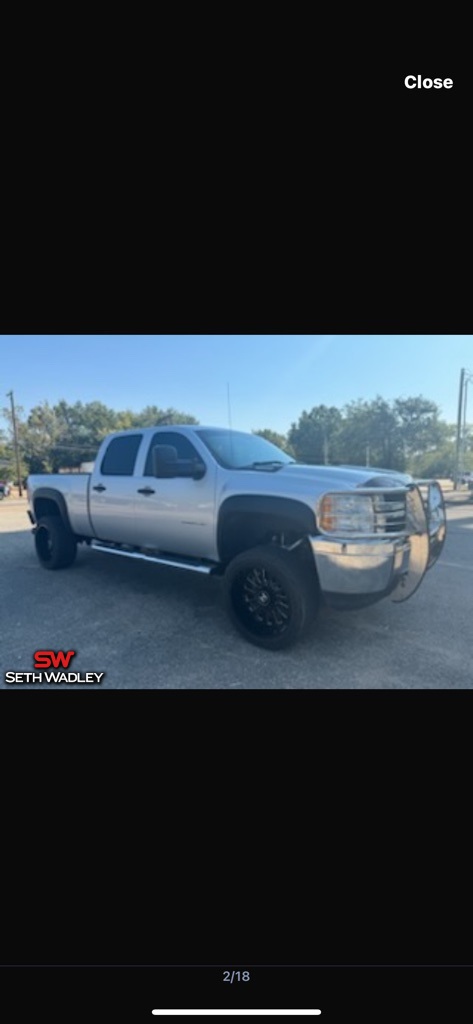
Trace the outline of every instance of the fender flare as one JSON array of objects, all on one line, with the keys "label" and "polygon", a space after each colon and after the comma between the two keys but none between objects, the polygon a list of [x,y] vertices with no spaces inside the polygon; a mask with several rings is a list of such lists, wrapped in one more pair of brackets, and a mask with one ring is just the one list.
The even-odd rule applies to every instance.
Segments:
[{"label": "fender flare", "polygon": [[225,532],[231,521],[240,517],[251,516],[256,523],[259,519],[264,526],[264,517],[279,520],[300,532],[301,536],[317,534],[319,532],[316,525],[315,509],[313,510],[306,504],[296,499],[267,495],[249,494],[233,495],[225,499],[219,509],[217,528],[217,545],[220,559],[225,560],[224,550],[225,546]]},{"label": "fender flare", "polygon": [[37,500],[43,498],[53,501],[58,507],[60,516],[64,524],[71,533],[73,533],[69,518],[66,501],[62,493],[54,488],[50,487],[39,487],[34,492],[32,499],[33,510],[36,524],[38,521],[35,505]]}]

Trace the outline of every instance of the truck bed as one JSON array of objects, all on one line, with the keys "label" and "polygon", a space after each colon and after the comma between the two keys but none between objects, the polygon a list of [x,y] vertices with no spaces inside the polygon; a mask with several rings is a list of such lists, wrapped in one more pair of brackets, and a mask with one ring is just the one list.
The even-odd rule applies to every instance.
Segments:
[{"label": "truck bed", "polygon": [[61,474],[48,474],[32,475],[28,477],[27,484],[28,496],[39,490],[57,489],[64,497],[72,530],[77,535],[87,537],[93,537],[93,532],[88,510],[88,501],[91,473],[75,473]]}]

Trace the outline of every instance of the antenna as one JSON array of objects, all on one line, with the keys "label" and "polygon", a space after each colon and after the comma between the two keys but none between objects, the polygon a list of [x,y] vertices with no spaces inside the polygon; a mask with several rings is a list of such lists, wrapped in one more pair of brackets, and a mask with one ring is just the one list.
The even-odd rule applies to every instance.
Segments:
[{"label": "antenna", "polygon": [[234,465],[234,455],[233,441],[232,422],[231,412],[230,391],[230,386],[228,381],[227,383],[227,400],[228,418],[229,428],[230,454],[231,464]]},{"label": "antenna", "polygon": [[229,429],[232,430],[231,404],[230,399],[230,386],[228,382],[227,383],[227,401],[228,417]]}]

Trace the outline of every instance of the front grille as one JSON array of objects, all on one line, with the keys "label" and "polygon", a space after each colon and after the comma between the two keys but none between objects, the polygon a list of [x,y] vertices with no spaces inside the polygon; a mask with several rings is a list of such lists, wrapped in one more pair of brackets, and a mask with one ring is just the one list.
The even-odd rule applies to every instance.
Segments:
[{"label": "front grille", "polygon": [[406,505],[405,496],[400,497],[399,493],[391,495],[387,493],[383,493],[379,496],[373,497],[373,505],[375,516],[375,532],[385,534],[395,534],[403,532],[406,527]]}]

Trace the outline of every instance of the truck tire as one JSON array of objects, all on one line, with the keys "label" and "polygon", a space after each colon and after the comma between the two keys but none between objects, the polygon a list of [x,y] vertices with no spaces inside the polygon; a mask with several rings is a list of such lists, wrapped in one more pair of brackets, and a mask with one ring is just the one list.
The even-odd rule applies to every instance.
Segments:
[{"label": "truck tire", "polygon": [[314,617],[317,610],[318,586],[315,571],[311,572],[293,553],[275,546],[259,546],[237,555],[228,565],[224,579],[227,610],[236,628],[249,642],[270,650],[280,650],[295,644]]},{"label": "truck tire", "polygon": [[59,516],[45,516],[38,521],[35,532],[35,540],[36,552],[41,565],[46,569],[55,570],[69,566],[74,562],[77,551],[77,543],[73,534],[64,524]]}]

